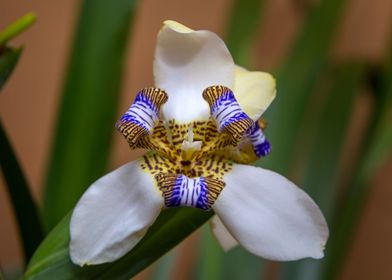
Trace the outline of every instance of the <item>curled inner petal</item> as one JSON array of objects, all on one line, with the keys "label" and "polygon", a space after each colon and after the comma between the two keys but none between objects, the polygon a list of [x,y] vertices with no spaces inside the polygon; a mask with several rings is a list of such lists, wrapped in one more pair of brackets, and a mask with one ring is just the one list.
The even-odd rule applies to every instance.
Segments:
[{"label": "curled inner petal", "polygon": [[257,157],[263,157],[269,154],[271,150],[270,144],[268,140],[266,138],[262,130],[258,124],[259,123],[255,123],[249,131],[248,136],[252,144],[253,148],[254,151]]},{"label": "curled inner petal", "polygon": [[167,94],[161,89],[150,87],[152,88],[145,88],[138,93],[134,102],[128,110],[116,124],[117,129],[124,135],[131,147],[135,147],[139,139],[144,136],[150,134],[159,118],[159,112],[160,108],[168,99]]},{"label": "curled inner petal", "polygon": [[159,187],[163,194],[166,207],[186,206],[198,208],[204,210],[210,210],[212,206],[215,202],[225,185],[224,182],[213,178],[203,177],[190,178],[181,174],[171,174],[161,173],[155,176]]},{"label": "curled inner petal", "polygon": [[203,93],[204,99],[210,104],[211,114],[217,123],[219,133],[224,131],[231,136],[231,141],[233,146],[237,145],[241,139],[244,135],[254,123],[252,119],[247,116],[245,112],[241,108],[236,100],[232,91],[226,87],[222,86],[212,86],[205,89]]}]

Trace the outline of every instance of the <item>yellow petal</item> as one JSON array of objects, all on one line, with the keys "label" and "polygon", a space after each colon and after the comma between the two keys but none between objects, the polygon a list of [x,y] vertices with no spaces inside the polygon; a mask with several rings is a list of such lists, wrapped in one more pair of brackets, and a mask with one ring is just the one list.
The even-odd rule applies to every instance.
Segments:
[{"label": "yellow petal", "polygon": [[242,108],[245,112],[250,117],[255,121],[258,120],[274,99],[276,94],[276,85],[275,80],[272,75],[264,72],[249,71],[239,66],[236,66],[235,71],[235,86],[234,90],[235,96],[238,102]]}]

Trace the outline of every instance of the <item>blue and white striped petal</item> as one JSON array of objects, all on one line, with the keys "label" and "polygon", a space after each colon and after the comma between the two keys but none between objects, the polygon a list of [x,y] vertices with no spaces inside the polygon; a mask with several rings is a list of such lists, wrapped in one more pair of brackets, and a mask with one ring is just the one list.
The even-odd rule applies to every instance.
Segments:
[{"label": "blue and white striped petal", "polygon": [[127,111],[116,124],[116,128],[124,135],[131,148],[136,148],[138,140],[142,137],[150,134],[159,118],[160,107],[167,101],[168,97],[165,91],[158,88],[150,87],[152,88],[146,88],[137,93],[136,98],[134,102]]},{"label": "blue and white striped petal", "polygon": [[263,132],[258,123],[259,122],[255,122],[254,124],[249,131],[248,130],[247,136],[251,143],[252,143],[253,149],[257,157],[264,157],[268,155],[271,151],[271,146],[269,142],[266,138]]},{"label": "blue and white striped petal", "polygon": [[208,103],[210,107],[211,115],[215,120],[218,128],[218,132],[224,132],[228,133],[231,137],[232,145],[235,146],[239,143],[243,136],[247,133],[254,123],[252,119],[244,112],[238,103],[234,96],[234,94],[228,87],[220,86],[211,86],[207,88],[203,91],[203,97]]},{"label": "blue and white striped petal", "polygon": [[163,194],[166,207],[175,207],[184,206],[198,208],[206,211],[210,210],[225,185],[224,182],[213,178],[205,177],[200,177],[190,178],[182,174],[171,174],[161,173],[155,176],[159,187]]}]

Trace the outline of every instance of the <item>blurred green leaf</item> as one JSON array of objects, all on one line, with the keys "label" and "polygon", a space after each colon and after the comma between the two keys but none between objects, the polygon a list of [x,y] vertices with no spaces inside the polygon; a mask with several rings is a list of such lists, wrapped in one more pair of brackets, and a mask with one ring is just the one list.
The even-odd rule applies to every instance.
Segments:
[{"label": "blurred green leaf", "polygon": [[[329,87],[325,80],[329,80],[332,85],[324,94],[327,100],[321,110],[321,117],[314,120],[314,124],[317,126],[314,141],[304,148],[310,149],[310,157],[306,162],[306,169],[304,177],[304,188],[309,195],[317,201],[329,224],[334,214],[334,208],[338,194],[338,189],[340,162],[344,144],[346,137],[347,129],[357,93],[365,74],[365,68],[363,64],[357,63],[351,63],[332,67],[328,72],[327,79],[322,79],[322,84],[319,88]],[[326,256],[324,260],[314,260],[308,259],[284,264],[283,268],[283,279],[320,279],[323,272],[323,265],[329,256],[328,251],[329,243],[327,243]],[[310,119],[315,115],[312,110],[307,117]],[[308,105],[314,107],[314,103]]]},{"label": "blurred green leaf", "polygon": [[20,18],[16,21],[5,28],[4,30],[0,31],[0,48],[8,41],[16,36],[32,25],[36,20],[36,16],[34,13],[30,12]]},{"label": "blurred green leaf", "polygon": [[155,266],[154,272],[151,278],[153,280],[170,280],[171,278],[172,270],[175,265],[178,264],[177,260],[177,248],[174,248],[169,252],[161,257]]},{"label": "blurred green leaf", "polygon": [[15,67],[19,59],[23,49],[21,48],[14,49],[10,48],[5,48],[5,46],[2,50],[0,47],[0,91],[11,74]]},{"label": "blurred green leaf", "polygon": [[91,183],[105,172],[114,125],[122,75],[123,66],[125,61],[125,50],[129,33],[129,27],[135,8],[136,0],[117,0],[113,1],[97,0],[84,0],[80,15],[64,89],[51,157],[49,162],[44,201],[44,221],[48,229],[52,228],[75,204],[83,192]]},{"label": "blurred green leaf", "polygon": [[204,223],[213,215],[212,211],[206,212],[190,208],[171,208],[163,211],[156,221],[149,230],[146,235],[134,249],[118,261],[106,264],[93,266],[87,266],[82,268],[72,264],[69,258],[68,248],[69,238],[69,225],[70,215],[66,216],[54,229],[48,236],[38,249],[32,259],[27,269],[24,279],[56,279],[60,280],[73,279],[128,279],[141,271],[171,249]]},{"label": "blurred green leaf", "polygon": [[375,113],[372,124],[367,135],[365,146],[355,177],[347,192],[341,200],[340,207],[336,208],[335,218],[332,225],[334,232],[330,239],[330,249],[325,276],[323,279],[336,279],[342,267],[343,260],[346,255],[349,247],[366,199],[371,181],[377,171],[392,154],[392,43],[388,64],[382,76],[381,86],[376,89],[378,99],[376,103]]},{"label": "blurred green leaf", "polygon": [[251,59],[251,46],[253,42],[254,36],[259,29],[262,17],[262,8],[265,1],[261,0],[235,0],[232,5],[228,25],[228,31],[226,43],[236,63],[243,66],[249,66]]},{"label": "blurred green leaf", "polygon": [[[6,182],[7,190],[9,194],[15,214],[23,248],[24,257],[26,262],[28,261],[44,237],[39,216],[39,211],[30,192],[28,184],[18,160],[1,122],[0,123],[0,157],[1,169]],[[21,32],[29,26],[35,21],[35,15],[30,13],[23,17],[0,32],[0,90],[8,79],[15,67],[21,55],[23,48],[17,48],[15,49],[4,46],[6,42]]]},{"label": "blurred green leaf", "polygon": [[38,209],[30,192],[29,186],[14,152],[1,122],[0,123],[0,157],[1,169],[6,182],[7,190],[10,196],[21,238],[26,263],[28,261],[44,237],[38,213]]},{"label": "blurred green leaf", "polygon": [[225,253],[220,246],[217,241],[213,236],[209,225],[205,225],[202,231],[202,235],[198,259],[198,261],[196,265],[197,269],[194,273],[197,275],[196,279],[223,279],[222,276],[224,269],[223,265],[223,261]]},{"label": "blurred green leaf", "polygon": [[269,168],[280,173],[287,174],[290,168],[293,158],[294,147],[299,136],[299,127],[303,121],[304,117],[305,107],[320,74],[323,70],[326,64],[328,50],[334,37],[344,5],[345,1],[341,0],[324,0],[319,3],[310,14],[309,18],[307,19],[291,52],[285,62],[279,70],[276,76],[277,84],[277,97],[268,110],[265,117],[270,123],[266,132],[272,146],[272,154],[261,161],[261,165]]},{"label": "blurred green leaf", "polygon": [[262,276],[265,264],[261,258],[255,256],[248,252],[240,246],[236,247],[225,253],[219,244],[212,234],[210,227],[206,225],[203,231],[203,234],[201,242],[201,247],[198,258],[197,271],[197,275],[196,279],[223,279],[227,280],[252,279],[258,279]]}]

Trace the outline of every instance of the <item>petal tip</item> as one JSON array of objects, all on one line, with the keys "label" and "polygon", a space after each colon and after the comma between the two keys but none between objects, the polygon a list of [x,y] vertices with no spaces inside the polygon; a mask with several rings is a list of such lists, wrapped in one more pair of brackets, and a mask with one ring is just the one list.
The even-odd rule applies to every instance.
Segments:
[{"label": "petal tip", "polygon": [[260,79],[265,82],[264,83],[266,86],[267,90],[269,89],[271,92],[270,99],[272,100],[275,98],[277,90],[276,89],[276,80],[274,76],[266,72],[258,72],[260,75]]},{"label": "petal tip", "polygon": [[255,121],[259,119],[275,98],[276,94],[276,81],[274,77],[270,74],[265,72],[255,71],[249,71],[242,67],[236,66],[235,71],[236,74],[235,79],[235,86],[234,90],[237,99],[239,103],[246,113]]},{"label": "petal tip", "polygon": [[81,267],[88,266],[90,264],[89,261],[85,260],[82,259],[75,250],[73,246],[72,245],[72,239],[71,241],[69,255],[71,262],[76,265]]},{"label": "petal tip", "polygon": [[163,27],[166,27],[171,29],[179,33],[190,33],[194,31],[194,30],[191,29],[182,24],[179,23],[173,20],[165,20],[163,23]]},{"label": "petal tip", "polygon": [[311,258],[317,259],[321,259],[325,256],[324,255],[325,246],[321,246],[320,249],[321,250],[319,250],[312,255]]}]

